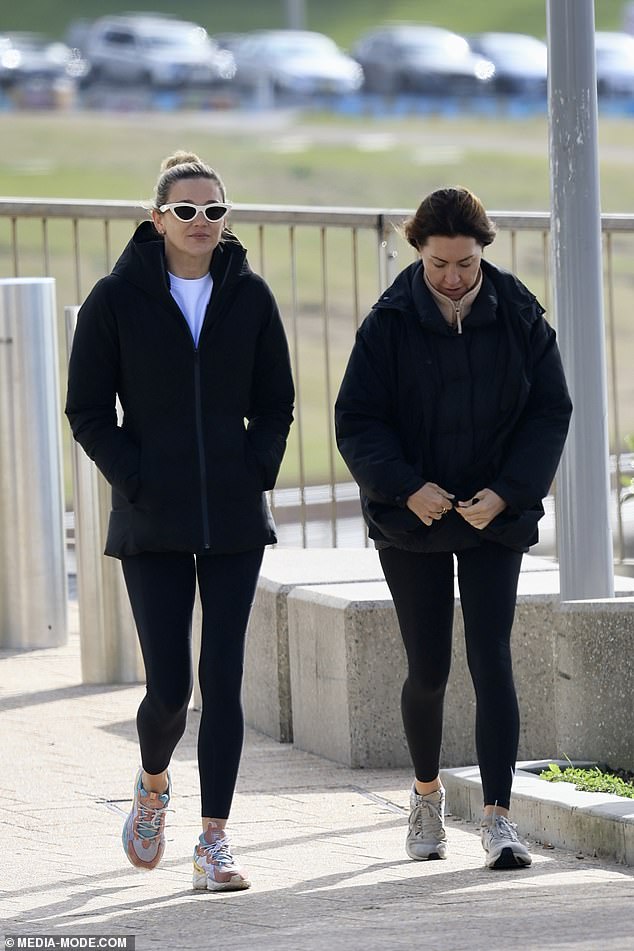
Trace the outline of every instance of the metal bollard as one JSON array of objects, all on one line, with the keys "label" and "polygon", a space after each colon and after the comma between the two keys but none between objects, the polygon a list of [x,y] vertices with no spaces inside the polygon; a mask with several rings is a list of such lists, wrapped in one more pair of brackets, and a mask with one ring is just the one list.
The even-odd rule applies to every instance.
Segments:
[{"label": "metal bollard", "polygon": [[14,648],[44,648],[64,644],[67,639],[67,587],[64,538],[64,517],[58,360],[55,305],[55,283],[53,278],[0,279],[0,646]]},{"label": "metal bollard", "polygon": [[[145,681],[144,668],[131,610],[120,565],[117,560],[103,555],[103,547],[111,505],[111,489],[103,476],[74,440],[72,446],[77,574],[82,679],[83,683],[136,683]],[[65,307],[65,316],[67,351],[69,356],[78,312],[78,307]]]}]

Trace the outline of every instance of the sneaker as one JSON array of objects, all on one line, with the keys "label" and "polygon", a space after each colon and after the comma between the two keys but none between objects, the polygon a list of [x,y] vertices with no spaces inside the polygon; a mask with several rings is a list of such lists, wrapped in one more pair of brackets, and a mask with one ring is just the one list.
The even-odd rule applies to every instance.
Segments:
[{"label": "sneaker", "polygon": [[152,870],[160,863],[165,847],[164,827],[167,808],[171,793],[171,781],[168,773],[168,791],[162,794],[146,791],[142,784],[142,769],[137,772],[135,783],[132,809],[125,822],[122,834],[122,842],[125,853],[131,864],[140,869]]},{"label": "sneaker", "polygon": [[409,857],[416,860],[446,859],[447,837],[444,825],[445,791],[442,787],[437,791],[424,796],[418,794],[413,786],[410,795],[410,805],[409,828],[406,840],[406,851]]},{"label": "sneaker", "polygon": [[521,867],[529,867],[533,862],[527,846],[519,838],[517,832],[517,826],[506,817],[494,813],[492,816],[483,818],[481,826],[481,841],[486,854],[485,865],[492,869],[509,869]]},{"label": "sneaker", "polygon": [[211,828],[199,836],[199,844],[195,847],[193,857],[193,888],[217,891],[239,890],[249,888],[251,883],[245,871],[238,866],[232,854],[229,839],[224,830]]}]

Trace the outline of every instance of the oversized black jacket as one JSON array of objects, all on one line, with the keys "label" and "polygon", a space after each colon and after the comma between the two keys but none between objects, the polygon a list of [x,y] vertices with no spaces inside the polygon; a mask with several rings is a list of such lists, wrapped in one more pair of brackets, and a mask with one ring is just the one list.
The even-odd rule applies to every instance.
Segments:
[{"label": "oversized black jacket", "polygon": [[[170,293],[162,240],[149,221],[141,224],[110,274],[98,282],[80,309],[70,361],[66,411],[73,434],[112,486],[112,504],[105,553],[117,557],[148,551],[237,552],[262,546],[277,540],[264,491],[273,487],[281,463],[292,418],[294,395],[287,344],[275,300],[265,282],[250,270],[244,248],[228,230],[211,258],[213,289],[197,347],[185,319]],[[114,404],[118,395],[124,419],[119,427]]]},{"label": "oversized black jacket", "polygon": [[[424,281],[422,262],[416,262],[401,272],[360,327],[335,406],[336,430],[338,447],[360,489],[362,507],[370,535],[378,547],[392,546],[415,551],[449,551],[478,545],[483,537],[523,552],[537,541],[537,520],[543,515],[542,498],[548,493],[563,448],[572,409],[554,333],[534,296],[512,275],[483,260],[483,284],[460,334],[447,324]],[[428,481],[435,482],[464,502],[486,486],[504,498],[508,506],[483,532],[470,527],[454,510],[428,527],[406,506],[407,498]]]}]

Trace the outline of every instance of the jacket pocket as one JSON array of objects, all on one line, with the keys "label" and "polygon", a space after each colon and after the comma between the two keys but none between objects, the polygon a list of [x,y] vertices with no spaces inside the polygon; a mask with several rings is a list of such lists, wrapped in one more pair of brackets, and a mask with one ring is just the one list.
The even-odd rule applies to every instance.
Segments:
[{"label": "jacket pocket", "polygon": [[250,443],[246,430],[244,430],[243,441],[245,466],[248,473],[253,482],[253,486],[259,491],[264,491],[266,483],[266,473],[263,465]]}]

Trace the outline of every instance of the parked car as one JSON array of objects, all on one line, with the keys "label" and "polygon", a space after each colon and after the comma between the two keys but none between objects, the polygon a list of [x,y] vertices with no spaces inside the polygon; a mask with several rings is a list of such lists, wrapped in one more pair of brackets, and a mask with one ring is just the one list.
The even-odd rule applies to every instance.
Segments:
[{"label": "parked car", "polygon": [[547,67],[548,49],[546,43],[531,35],[499,32],[486,32],[467,37],[471,49],[493,63],[495,70],[492,80],[492,87],[496,93],[504,95],[527,95],[541,98],[547,95]]},{"label": "parked car", "polygon": [[123,16],[104,17],[97,20],[90,29],[85,42],[86,55],[89,61],[91,79],[111,82],[144,83],[157,87],[173,87],[187,85],[209,85],[231,79],[235,73],[235,62],[231,53],[221,49],[211,39],[204,28],[194,23],[160,15],[131,14]]},{"label": "parked car", "polygon": [[436,95],[457,94],[473,94],[485,88],[492,79],[495,71],[492,62],[472,52],[466,38],[438,26],[402,25],[381,27],[366,34],[353,46],[351,53],[364,70],[365,88],[369,91],[385,93],[416,92]]},{"label": "parked car", "polygon": [[286,94],[313,95],[322,93],[341,94],[356,92],[363,84],[363,74],[359,65],[339,48],[331,38],[316,32],[290,30],[263,30],[248,34],[233,47],[237,67],[236,82],[242,86],[254,88],[266,82],[274,92]]},{"label": "parked car", "polygon": [[62,79],[75,81],[80,80],[88,70],[87,64],[79,54],[62,43],[53,41],[36,33],[23,32],[0,35],[0,85],[6,89],[27,83],[41,81],[49,84]]},{"label": "parked car", "polygon": [[616,97],[634,97],[634,36],[625,33],[597,31],[595,35],[597,87],[599,96]]}]

